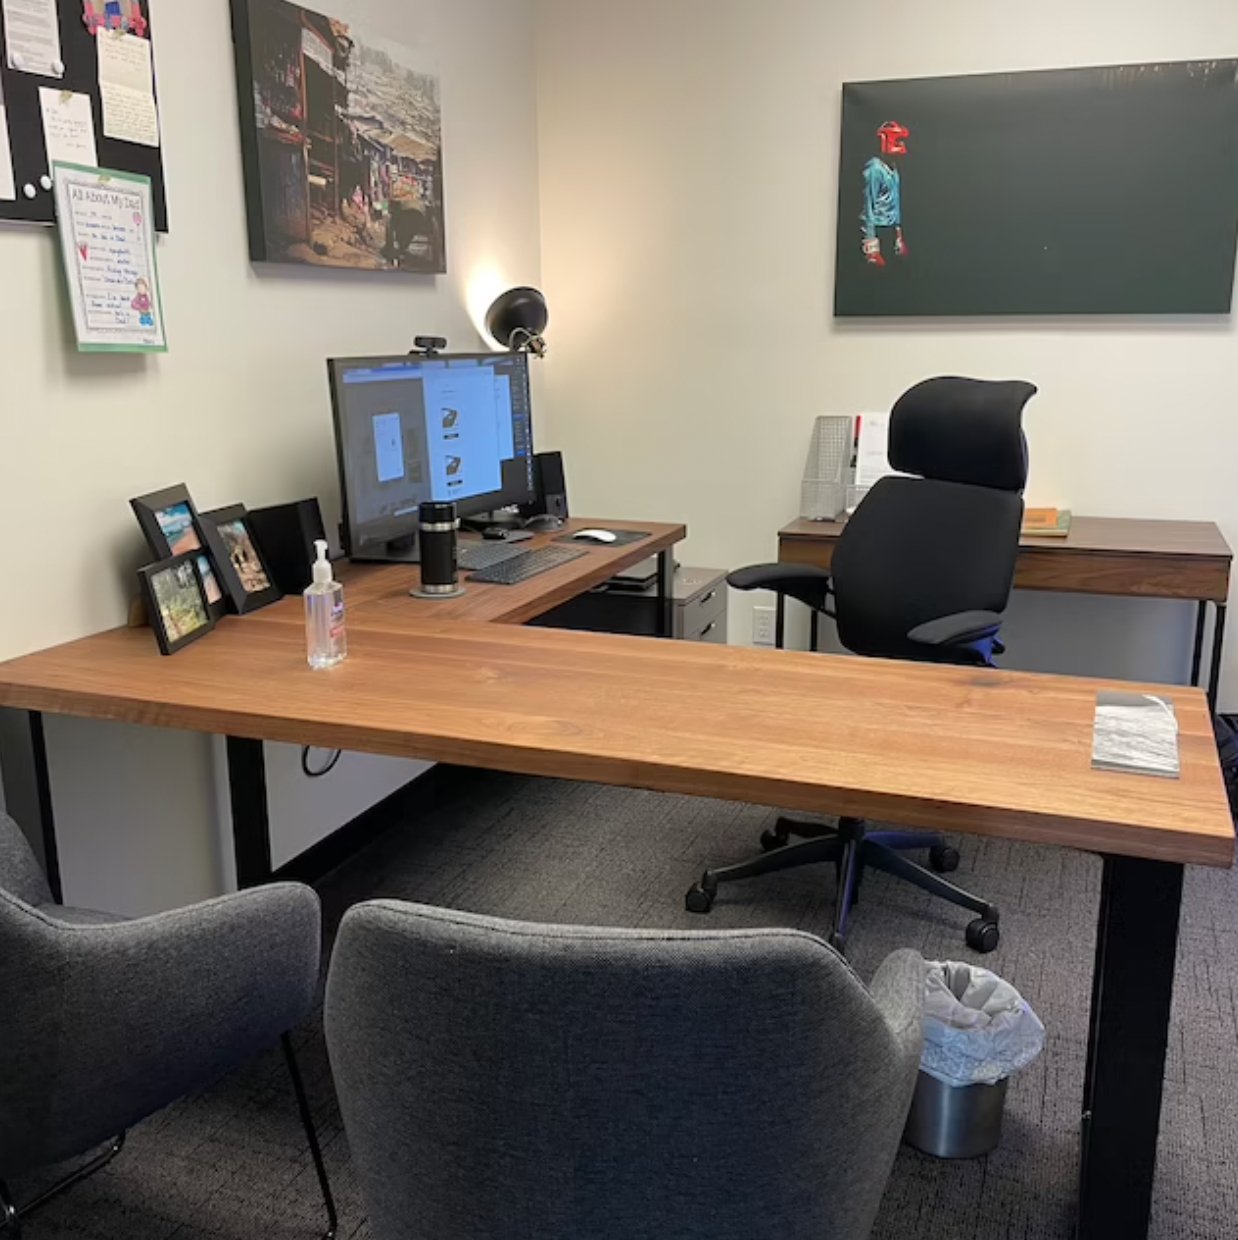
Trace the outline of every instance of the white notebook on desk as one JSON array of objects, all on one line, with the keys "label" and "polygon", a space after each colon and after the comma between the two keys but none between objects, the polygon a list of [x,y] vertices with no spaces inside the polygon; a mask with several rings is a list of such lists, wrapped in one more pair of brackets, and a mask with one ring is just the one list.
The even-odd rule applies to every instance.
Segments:
[{"label": "white notebook on desk", "polygon": [[1157,695],[1103,690],[1097,695],[1092,764],[1097,769],[1178,778],[1180,774],[1179,745],[1179,729],[1172,700]]}]

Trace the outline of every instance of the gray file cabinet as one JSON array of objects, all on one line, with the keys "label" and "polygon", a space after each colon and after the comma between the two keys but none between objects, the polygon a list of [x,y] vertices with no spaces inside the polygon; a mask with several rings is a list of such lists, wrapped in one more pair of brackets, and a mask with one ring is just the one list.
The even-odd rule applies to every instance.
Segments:
[{"label": "gray file cabinet", "polygon": [[[546,627],[613,632],[640,635],[655,635],[658,631],[657,587],[652,585],[643,591],[622,590],[608,586],[573,599],[529,623]],[[673,591],[673,635],[676,639],[727,644],[727,588],[723,569],[679,567],[675,575]]]}]

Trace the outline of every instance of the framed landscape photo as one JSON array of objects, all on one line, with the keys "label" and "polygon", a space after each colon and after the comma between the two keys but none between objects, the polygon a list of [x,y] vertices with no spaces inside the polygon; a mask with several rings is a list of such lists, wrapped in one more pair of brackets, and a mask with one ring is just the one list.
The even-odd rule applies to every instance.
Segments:
[{"label": "framed landscape photo", "polygon": [[279,600],[282,596],[252,532],[245,507],[239,504],[206,512],[200,518],[203,536],[219,570],[224,587],[237,614],[246,614]]},{"label": "framed landscape photo", "polygon": [[205,587],[197,566],[198,555],[191,551],[142,568],[138,573],[150,622],[163,655],[171,655],[212,630],[214,623],[206,597]]},{"label": "framed landscape photo", "polygon": [[226,610],[226,600],[219,576],[204,543],[198,513],[184,484],[130,500],[131,505],[153,554],[161,560],[187,553],[196,553],[197,568],[202,579],[209,611],[213,620],[217,620]]}]

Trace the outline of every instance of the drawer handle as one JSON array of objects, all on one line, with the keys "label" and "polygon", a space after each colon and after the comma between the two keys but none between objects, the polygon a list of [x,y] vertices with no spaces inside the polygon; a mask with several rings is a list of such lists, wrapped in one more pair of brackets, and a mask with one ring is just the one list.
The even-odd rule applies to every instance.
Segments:
[{"label": "drawer handle", "polygon": [[716,628],[716,622],[710,622],[698,635],[698,640],[707,636]]},{"label": "drawer handle", "polygon": [[716,597],[716,590],[712,590],[701,599],[698,605],[702,606],[708,603]]}]

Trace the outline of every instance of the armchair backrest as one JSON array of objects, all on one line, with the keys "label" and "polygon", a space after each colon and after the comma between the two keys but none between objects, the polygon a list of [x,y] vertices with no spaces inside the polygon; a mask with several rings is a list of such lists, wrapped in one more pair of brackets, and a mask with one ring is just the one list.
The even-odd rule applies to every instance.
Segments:
[{"label": "armchair backrest", "polygon": [[1022,409],[1037,390],[1031,384],[939,377],[916,385],[899,399],[890,417],[889,464],[909,476],[888,477],[876,483],[847,522],[836,548],[831,569],[840,642],[848,649],[862,655],[915,658],[918,650],[906,635],[920,623],[965,611],[1004,612],[1012,589],[1023,513],[1022,493],[1027,477],[1027,451],[1021,424]]},{"label": "armchair backrest", "polygon": [[684,933],[531,925],[388,901],[356,906],[346,915],[334,950],[324,1009],[328,1047],[352,1152],[376,1240],[402,1240],[411,1235],[460,1240],[495,1234],[536,1235],[541,1240],[629,1240],[636,1236],[742,1240],[859,1240],[868,1236],[900,1137],[919,1061],[922,964],[912,952],[896,956],[905,1003],[894,1019],[836,952],[811,935],[779,930]]}]

